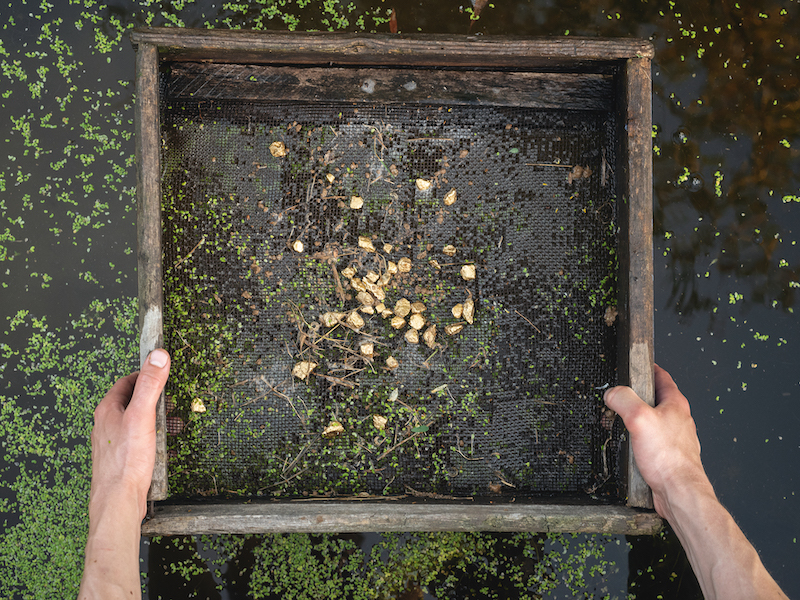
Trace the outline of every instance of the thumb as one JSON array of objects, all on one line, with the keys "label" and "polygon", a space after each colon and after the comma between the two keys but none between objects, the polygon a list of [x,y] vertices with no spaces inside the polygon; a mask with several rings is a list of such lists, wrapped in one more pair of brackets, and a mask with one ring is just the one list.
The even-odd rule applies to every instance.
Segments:
[{"label": "thumb", "polygon": [[137,420],[149,415],[152,419],[152,413],[168,377],[170,368],[170,358],[167,352],[162,349],[155,349],[151,353],[137,376],[131,401],[126,411],[129,415]]},{"label": "thumb", "polygon": [[617,386],[607,390],[604,395],[604,401],[606,405],[620,415],[626,425],[638,415],[651,407],[644,402],[629,386]]}]

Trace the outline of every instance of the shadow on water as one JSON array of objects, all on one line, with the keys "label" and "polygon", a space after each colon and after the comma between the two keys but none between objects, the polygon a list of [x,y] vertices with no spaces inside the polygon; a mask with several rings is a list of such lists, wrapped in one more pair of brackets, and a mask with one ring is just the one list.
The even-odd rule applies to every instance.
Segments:
[{"label": "shadow on water", "polygon": [[[653,81],[656,308],[656,354],[690,399],[704,448],[704,462],[719,493],[789,595],[800,596],[800,584],[789,580],[797,570],[798,493],[796,488],[800,445],[796,353],[790,348],[800,339],[794,314],[800,257],[796,239],[800,198],[800,102],[798,16],[797,3],[705,1],[659,3],[629,0],[565,2],[425,2],[382,2],[377,8],[381,15],[394,8],[398,32],[528,36],[563,35],[651,38],[656,48]],[[103,184],[115,160],[125,162],[133,153],[132,139],[108,161],[97,161],[86,176],[94,189],[71,204],[46,199],[68,186],[51,167],[66,147],[88,146],[74,129],[48,128],[42,143],[55,153],[35,157],[20,133],[7,122],[2,126],[8,155],[27,157],[7,168],[8,173],[37,173],[3,189],[9,221],[23,215],[29,223],[10,226],[14,239],[6,242],[3,317],[24,308],[62,324],[87,306],[86,298],[135,296],[135,217],[130,211],[134,179],[131,164],[113,185]],[[95,26],[81,14],[81,7],[58,2],[54,15],[71,24],[62,35],[84,67],[76,76],[82,89],[112,89],[121,92],[96,110],[132,115],[133,50],[124,38],[110,54],[97,54],[90,48],[94,28],[114,40],[118,31],[114,23],[201,26],[255,26],[273,29],[373,29],[389,32],[388,22],[375,26],[368,15],[359,26],[357,16],[371,14],[375,5],[359,0],[348,14],[349,21],[336,22],[318,3],[275,10],[271,20],[257,2],[238,12],[222,2],[163,3],[150,22],[146,11],[120,1],[107,4]],[[217,574],[206,566],[216,558],[197,551],[192,541],[143,545],[150,597],[247,598],[256,538],[235,549]],[[669,534],[650,538],[628,538],[612,556],[623,571],[627,560],[627,582],[604,580],[612,596],[627,591],[639,598],[700,598],[697,582],[675,537]],[[13,17],[16,28],[3,33],[4,50],[12,54],[32,49],[41,23],[25,8],[0,8],[4,23]],[[76,222],[75,211],[109,223],[95,233],[61,230],[57,224]],[[457,597],[481,598],[487,581],[459,573]],[[52,86],[40,102],[59,115],[58,98],[80,91]],[[369,534],[342,538],[368,555],[381,537]],[[412,577],[402,598],[429,597]],[[29,82],[11,82],[12,99],[26,97]],[[32,214],[22,210],[26,196],[47,207]],[[4,374],[4,394],[22,388]],[[39,284],[43,270],[52,278],[47,288]],[[130,123],[106,123],[104,127],[131,127]],[[28,108],[7,103],[17,114]],[[505,584],[493,578],[497,591]]]}]

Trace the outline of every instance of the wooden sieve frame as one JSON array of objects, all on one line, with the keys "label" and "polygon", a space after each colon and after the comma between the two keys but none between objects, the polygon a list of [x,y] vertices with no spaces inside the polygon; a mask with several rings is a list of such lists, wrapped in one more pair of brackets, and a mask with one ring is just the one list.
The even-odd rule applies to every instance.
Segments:
[{"label": "wooden sieve frame", "polygon": [[[652,140],[651,60],[655,51],[647,40],[561,37],[525,39],[436,35],[369,35],[144,28],[134,30],[129,37],[136,48],[136,121],[138,276],[141,362],[154,348],[163,347],[163,287],[162,282],[159,83],[159,66],[162,61],[204,61],[226,63],[353,67],[413,67],[512,70],[524,72],[613,73],[618,127],[616,132],[619,236],[618,365],[619,380],[631,386],[644,401],[654,406],[653,337]],[[165,395],[163,391],[156,410],[156,462],[149,494],[150,510],[141,530],[144,536],[217,533],[423,531],[468,531],[595,532],[637,535],[656,533],[664,523],[652,509],[652,493],[638,471],[630,447],[627,456],[626,505],[558,503],[519,498],[514,502],[459,502],[436,500],[387,504],[379,501],[333,500],[314,502],[269,501],[213,502],[190,504],[155,503],[168,499]]]}]

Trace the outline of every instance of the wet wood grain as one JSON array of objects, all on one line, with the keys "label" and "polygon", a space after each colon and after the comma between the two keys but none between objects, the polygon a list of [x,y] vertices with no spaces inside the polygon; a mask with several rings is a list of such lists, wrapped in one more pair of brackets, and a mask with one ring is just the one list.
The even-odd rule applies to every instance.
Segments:
[{"label": "wet wood grain", "polygon": [[186,506],[158,506],[153,516],[142,525],[142,533],[146,536],[231,533],[240,534],[250,533],[297,532],[332,533],[431,531],[515,531],[538,532],[599,532],[612,534],[649,535],[658,532],[662,526],[660,518],[653,512],[618,506],[596,506],[508,503],[498,504],[408,503],[327,501],[308,503],[217,504]]},{"label": "wet wood grain", "polygon": [[[160,138],[158,92],[158,48],[152,44],[139,44],[136,59],[135,151],[137,166],[137,216],[139,315],[141,336],[140,341],[140,363],[144,362],[148,354],[155,348],[163,346],[163,335],[161,319],[163,308],[163,292],[161,254],[161,227]],[[156,407],[156,460],[151,485],[148,496],[148,500],[164,500],[167,496],[167,464],[165,399],[163,391]]]}]

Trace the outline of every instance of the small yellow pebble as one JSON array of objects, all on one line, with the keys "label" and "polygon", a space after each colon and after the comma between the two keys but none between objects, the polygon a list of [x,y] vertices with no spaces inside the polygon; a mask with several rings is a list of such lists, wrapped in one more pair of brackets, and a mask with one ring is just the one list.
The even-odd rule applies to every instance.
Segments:
[{"label": "small yellow pebble", "polygon": [[476,276],[476,269],[475,265],[471,264],[461,266],[460,273],[463,279],[468,281],[470,280],[474,280]]},{"label": "small yellow pebble", "polygon": [[271,153],[273,157],[283,157],[287,154],[284,142],[278,141],[274,141],[276,142],[271,143],[269,148]]}]

